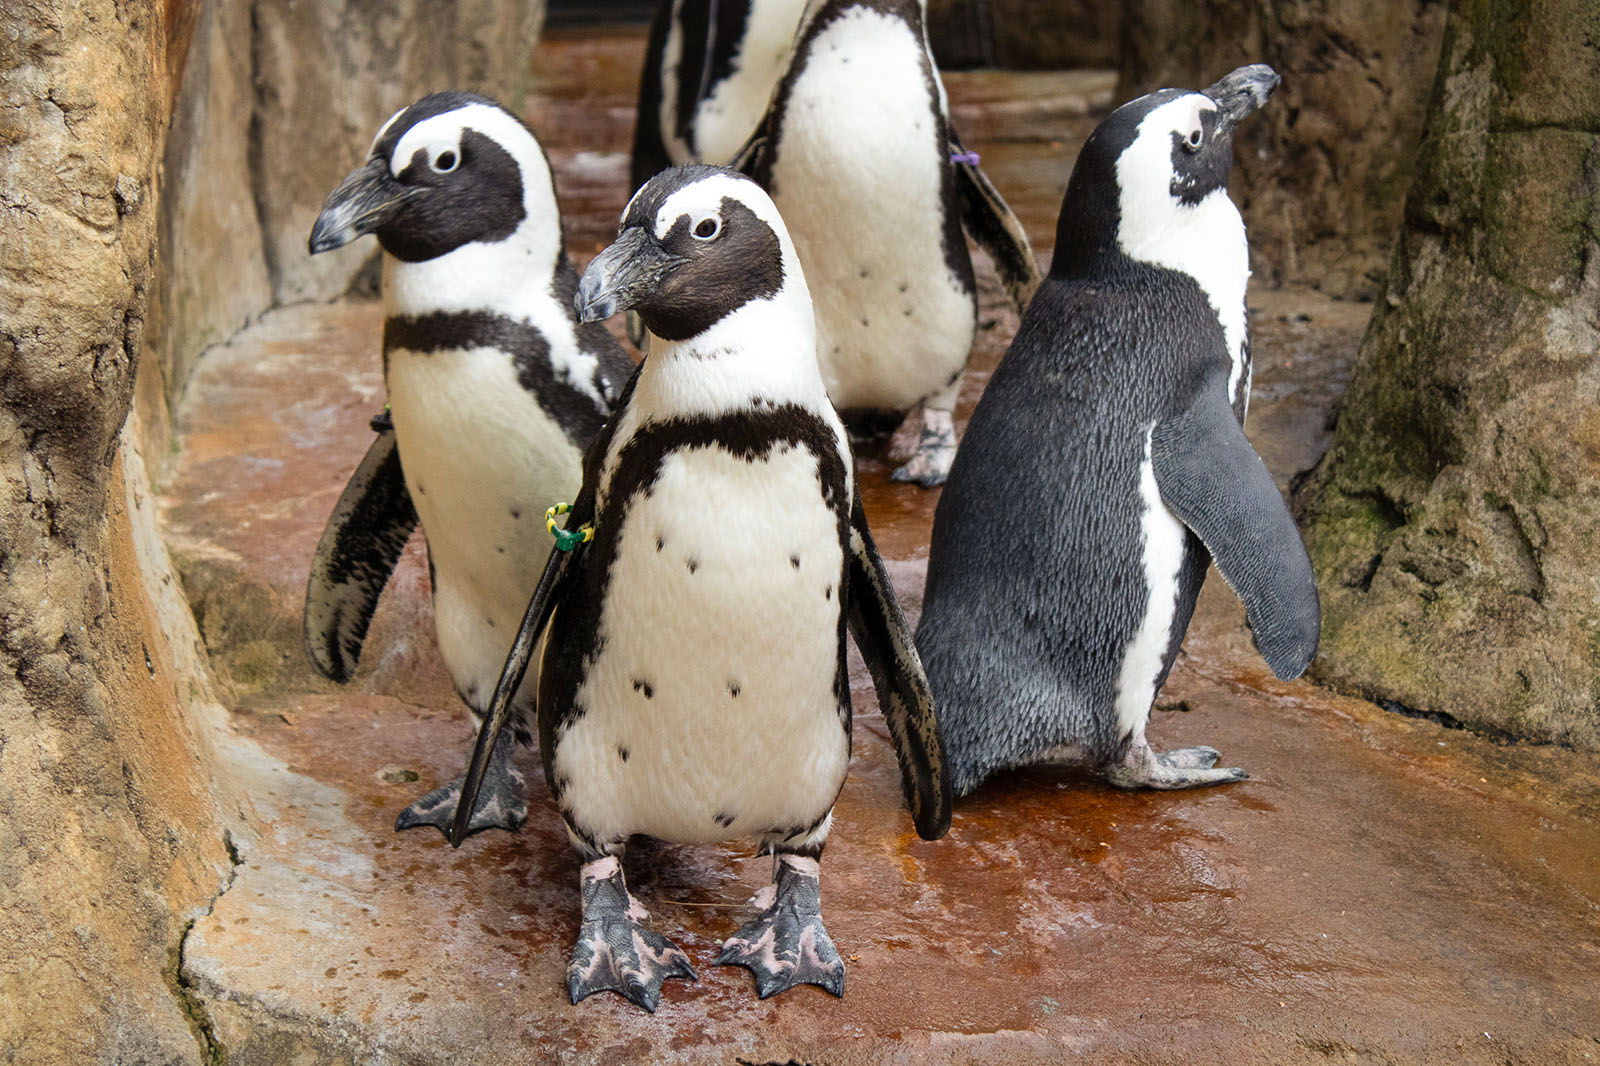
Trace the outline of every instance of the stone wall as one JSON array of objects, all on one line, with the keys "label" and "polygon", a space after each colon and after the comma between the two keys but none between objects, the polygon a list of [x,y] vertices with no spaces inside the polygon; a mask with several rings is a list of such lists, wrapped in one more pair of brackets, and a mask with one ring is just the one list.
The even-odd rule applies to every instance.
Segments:
[{"label": "stone wall", "polygon": [[201,1046],[177,976],[176,956],[185,925],[214,895],[230,867],[203,739],[189,714],[193,675],[180,670],[144,583],[133,526],[149,519],[131,500],[121,431],[131,400],[153,270],[161,185],[158,168],[169,98],[167,29],[155,0],[36,0],[0,8],[0,195],[5,235],[0,247],[0,851],[0,1059],[28,1063],[199,1062]]},{"label": "stone wall", "polygon": [[1114,0],[1055,0],[1045,3],[1034,0],[929,0],[927,5],[929,37],[939,63],[950,70],[987,65],[1014,69],[1040,69],[1114,67],[1118,61],[1123,4]]},{"label": "stone wall", "polygon": [[[174,402],[201,352],[231,336],[247,319],[276,304],[335,297],[346,290],[373,252],[368,241],[312,258],[305,249],[310,229],[328,191],[363,158],[379,124],[427,91],[464,88],[488,93],[518,110],[526,98],[532,75],[531,58],[543,19],[544,0],[408,0],[384,5],[358,0],[300,4],[290,0],[213,0],[199,7],[164,158],[169,195],[161,205],[162,288],[153,316],[152,349],[160,355],[161,381],[142,385]],[[152,404],[144,431],[153,441],[165,433],[162,407]]]},{"label": "stone wall", "polygon": [[1378,290],[1416,158],[1425,106],[1437,64],[1444,14],[1444,0],[1126,0],[1118,99],[1128,99],[1161,86],[1202,87],[1245,62],[1269,62],[1284,78],[1283,84],[1267,107],[1241,129],[1237,142],[1234,190],[1247,218],[1257,276],[1271,285],[1287,280],[1310,282],[1333,295],[1370,297]]},{"label": "stone wall", "polygon": [[1588,0],[1536,0],[1516,5],[1459,0],[1453,4],[1422,150],[1386,288],[1359,356],[1329,453],[1301,495],[1308,540],[1322,583],[1325,624],[1319,677],[1349,691],[1508,735],[1600,748],[1600,309],[1600,8]]}]

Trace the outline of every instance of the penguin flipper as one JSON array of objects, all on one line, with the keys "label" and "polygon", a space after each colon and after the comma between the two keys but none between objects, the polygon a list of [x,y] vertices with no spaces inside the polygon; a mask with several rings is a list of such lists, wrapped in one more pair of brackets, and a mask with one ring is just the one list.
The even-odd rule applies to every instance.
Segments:
[{"label": "penguin flipper", "polygon": [[[489,773],[501,734],[510,716],[512,699],[521,684],[535,648],[557,605],[556,590],[586,547],[581,544],[569,551],[553,548],[512,644],[477,735],[471,759],[461,783],[453,821],[447,836],[452,846],[457,848],[474,830],[472,822],[479,794]],[[569,520],[575,530],[581,523],[576,504]],[[592,520],[592,494],[587,513],[581,521]]]},{"label": "penguin flipper", "polygon": [[1019,314],[1026,309],[1041,281],[1042,275],[1025,231],[1007,203],[963,146],[952,130],[949,138],[956,179],[956,189],[964,227],[969,235],[990,258],[1006,289],[1012,303]]},{"label": "penguin flipper", "polygon": [[317,546],[308,578],[303,616],[304,643],[311,663],[320,675],[340,683],[349,681],[357,666],[376,603],[419,519],[405,484],[393,428],[381,429],[338,499]]},{"label": "penguin flipper", "polygon": [[876,550],[858,491],[852,507],[848,565],[848,615],[850,627],[873,678],[881,709],[890,732],[901,768],[903,789],[919,836],[929,840],[938,839],[949,829],[952,807],[952,790],[931,689],[888,574]]},{"label": "penguin flipper", "polygon": [[1297,527],[1268,469],[1248,441],[1225,395],[1225,387],[1208,387],[1188,409],[1155,425],[1151,436],[1151,457],[1156,482],[1163,502],[1205,544],[1226,581],[1242,601],[1258,648],[1279,679],[1297,678],[1314,659],[1320,635],[1320,604],[1314,572]]}]

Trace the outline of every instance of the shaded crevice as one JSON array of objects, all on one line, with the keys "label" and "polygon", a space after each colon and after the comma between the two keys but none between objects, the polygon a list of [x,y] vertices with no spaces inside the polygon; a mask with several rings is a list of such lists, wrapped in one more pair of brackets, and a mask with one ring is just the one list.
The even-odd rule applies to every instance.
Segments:
[{"label": "shaded crevice", "polygon": [[251,104],[246,143],[246,158],[251,177],[250,193],[271,295],[270,306],[277,306],[282,279],[282,266],[278,259],[278,251],[271,237],[268,221],[265,152],[264,95],[272,90],[261,75],[262,38],[259,2],[251,2],[249,9],[250,38],[248,42],[250,70]]},{"label": "shaded crevice", "polygon": [[[1413,707],[1395,699],[1381,698],[1372,701],[1385,711],[1404,717],[1432,722],[1446,729],[1463,732],[1489,740],[1501,746],[1509,746],[1532,743],[1497,728],[1467,724],[1447,712],[1429,710]],[[1571,749],[1571,745],[1559,744],[1552,745]]]},{"label": "shaded crevice", "polygon": [[186,975],[186,951],[189,938],[199,920],[212,914],[217,902],[234,884],[243,860],[231,831],[224,830],[223,841],[230,863],[225,880],[200,913],[193,916],[186,922],[172,952],[168,979],[181,1011],[193,1032],[199,1049],[201,1062],[207,1066],[227,1066],[227,1051],[217,1038],[211,1018],[200,995],[197,982]]}]

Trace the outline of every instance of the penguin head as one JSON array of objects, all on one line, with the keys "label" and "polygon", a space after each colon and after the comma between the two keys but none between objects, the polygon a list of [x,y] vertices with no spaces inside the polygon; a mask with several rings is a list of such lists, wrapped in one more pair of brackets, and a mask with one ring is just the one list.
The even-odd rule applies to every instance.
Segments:
[{"label": "penguin head", "polygon": [[665,170],[640,187],[622,215],[617,240],[590,263],[580,282],[574,304],[581,322],[593,322],[622,310],[636,309],[650,333],[668,342],[687,341],[754,304],[802,304],[809,318],[810,300],[792,242],[771,198],[751,179],[720,166],[688,165]]},{"label": "penguin head", "polygon": [[1193,239],[1193,227],[1225,213],[1243,230],[1226,190],[1232,163],[1232,137],[1239,123],[1266,101],[1281,79],[1269,66],[1258,64],[1239,68],[1200,92],[1165,88],[1122,105],[1097,128],[1082,148],[1069,183],[1058,224],[1057,245],[1051,273],[1087,273],[1104,264],[1106,256],[1117,251],[1135,260],[1161,259],[1157,246],[1164,242]]},{"label": "penguin head", "polygon": [[469,93],[445,92],[428,95],[393,115],[376,134],[366,162],[346,177],[329,195],[310,235],[311,254],[338,248],[367,233],[375,234],[384,250],[402,262],[415,263],[437,258],[469,243],[505,241],[530,222],[560,238],[549,164],[534,135],[520,120],[494,101]]}]

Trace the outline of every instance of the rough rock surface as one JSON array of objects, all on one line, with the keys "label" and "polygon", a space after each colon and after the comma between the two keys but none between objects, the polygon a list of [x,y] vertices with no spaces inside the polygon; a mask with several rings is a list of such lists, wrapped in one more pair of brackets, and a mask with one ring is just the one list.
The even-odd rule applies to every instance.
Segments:
[{"label": "rough rock surface", "polygon": [[1453,8],[1418,171],[1385,293],[1364,344],[1329,454],[1302,498],[1313,554],[1322,578],[1326,621],[1319,676],[1343,688],[1518,736],[1600,748],[1600,387],[1600,9],[1581,0],[1542,0],[1529,6],[1462,3]]},{"label": "rough rock surface", "polygon": [[1163,86],[1202,88],[1242,63],[1269,62],[1285,79],[1267,107],[1240,130],[1233,188],[1250,225],[1253,260],[1258,276],[1271,285],[1287,280],[1310,282],[1331,295],[1369,297],[1377,291],[1410,179],[1438,54],[1445,5],[1442,0],[1130,0],[1126,8],[1118,97],[1121,101]]},{"label": "rough rock surface", "polygon": [[929,38],[941,67],[953,69],[981,66],[1019,69],[1114,67],[1118,60],[1123,4],[1099,0],[1057,0],[1048,4],[1031,0],[931,0],[927,5]]},{"label": "rough rock surface", "polygon": [[39,2],[0,8],[0,531],[0,946],[0,1061],[37,1064],[200,1062],[200,1028],[178,976],[180,942],[189,921],[213,897],[230,867],[204,753],[189,716],[192,650],[167,644],[169,610],[145,583],[153,518],[138,463],[123,443],[153,262],[169,46],[160,3],[95,1]]}]

